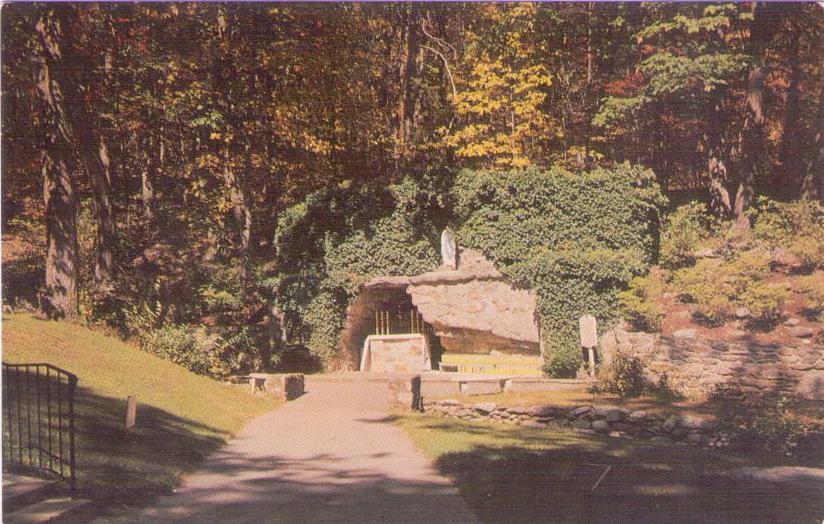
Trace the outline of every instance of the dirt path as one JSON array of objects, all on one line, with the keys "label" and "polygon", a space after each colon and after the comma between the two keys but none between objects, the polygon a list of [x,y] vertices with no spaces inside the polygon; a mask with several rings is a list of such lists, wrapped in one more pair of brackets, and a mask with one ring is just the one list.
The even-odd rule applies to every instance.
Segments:
[{"label": "dirt path", "polygon": [[475,522],[475,518],[459,497],[457,491],[414,447],[407,435],[394,424],[388,413],[386,385],[378,383],[331,383],[309,382],[304,396],[254,420],[222,450],[209,458],[199,470],[188,476],[174,495],[165,498],[138,517],[140,521],[212,522],[425,522]]}]

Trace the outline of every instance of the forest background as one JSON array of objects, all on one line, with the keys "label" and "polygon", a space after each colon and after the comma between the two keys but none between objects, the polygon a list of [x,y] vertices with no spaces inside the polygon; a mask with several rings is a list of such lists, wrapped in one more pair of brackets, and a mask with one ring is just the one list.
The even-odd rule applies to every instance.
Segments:
[{"label": "forest background", "polygon": [[[305,347],[322,363],[331,357],[346,307],[364,281],[377,274],[412,274],[437,267],[439,230],[454,227],[462,244],[482,248],[514,281],[539,290],[543,322],[557,347],[569,341],[569,324],[582,307],[608,320],[618,314],[617,294],[661,258],[661,225],[677,205],[694,199],[705,204],[709,215],[741,233],[752,227],[754,205],[760,196],[783,202],[820,201],[824,192],[824,11],[817,3],[641,4],[583,3],[560,4],[149,4],[3,5],[2,16],[3,302],[36,309],[52,319],[75,319],[104,326],[200,373],[218,375],[278,367],[287,347]],[[548,215],[535,237],[505,235],[528,230]],[[557,299],[572,289],[577,305]]]}]

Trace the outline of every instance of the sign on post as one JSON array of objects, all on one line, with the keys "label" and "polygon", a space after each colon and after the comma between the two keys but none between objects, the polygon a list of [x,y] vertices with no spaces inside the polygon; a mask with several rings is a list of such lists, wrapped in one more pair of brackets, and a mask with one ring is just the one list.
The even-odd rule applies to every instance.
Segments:
[{"label": "sign on post", "polygon": [[585,348],[592,348],[597,346],[597,321],[595,317],[587,314],[579,318],[579,323],[581,346]]},{"label": "sign on post", "polygon": [[587,314],[579,318],[579,326],[581,346],[588,350],[590,374],[593,381],[595,377],[595,358],[594,349],[597,345],[597,321],[594,316]]}]

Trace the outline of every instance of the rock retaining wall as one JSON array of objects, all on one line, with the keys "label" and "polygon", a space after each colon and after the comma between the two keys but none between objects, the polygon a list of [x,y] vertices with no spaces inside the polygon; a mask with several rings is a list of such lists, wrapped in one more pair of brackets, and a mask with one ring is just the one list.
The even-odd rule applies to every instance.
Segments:
[{"label": "rock retaining wall", "polygon": [[467,420],[486,421],[536,428],[564,428],[587,434],[601,434],[616,438],[635,438],[648,439],[656,443],[680,442],[709,447],[728,447],[733,433],[719,427],[713,418],[695,415],[654,413],[640,410],[633,411],[615,406],[574,406],[570,407],[549,405],[526,407],[509,407],[491,403],[464,403],[454,399],[428,401],[424,398],[423,409],[426,413]]},{"label": "rock retaining wall", "polygon": [[737,389],[745,393],[780,394],[815,400],[824,400],[824,346],[803,339],[792,345],[762,344],[743,338],[733,341],[720,341],[701,338],[695,329],[686,329],[667,335],[633,332],[616,329],[602,336],[599,346],[606,363],[616,354],[640,358],[650,381],[657,383],[666,375],[668,385],[680,393],[693,397],[707,394],[718,388]]}]

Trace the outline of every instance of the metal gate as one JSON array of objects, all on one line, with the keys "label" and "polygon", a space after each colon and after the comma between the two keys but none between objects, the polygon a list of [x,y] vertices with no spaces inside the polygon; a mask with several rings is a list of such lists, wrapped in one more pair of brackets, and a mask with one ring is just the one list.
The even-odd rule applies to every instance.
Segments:
[{"label": "metal gate", "polygon": [[74,401],[78,377],[73,374],[49,364],[42,363],[14,364],[3,363],[2,403],[3,429],[2,443],[4,464],[34,469],[55,474],[71,483],[71,487],[75,488],[76,476],[75,449],[75,422]]}]

